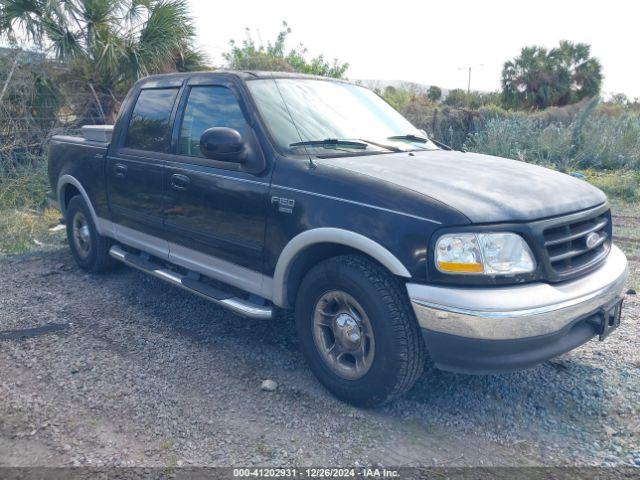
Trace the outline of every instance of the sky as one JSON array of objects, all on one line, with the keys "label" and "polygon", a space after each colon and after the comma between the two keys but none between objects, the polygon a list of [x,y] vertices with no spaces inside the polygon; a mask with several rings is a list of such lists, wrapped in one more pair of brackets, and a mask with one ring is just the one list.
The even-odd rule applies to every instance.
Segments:
[{"label": "sky", "polygon": [[640,96],[640,3],[636,0],[610,0],[603,2],[566,0],[506,1],[491,0],[475,1],[419,1],[397,0],[390,2],[336,0],[298,1],[283,0],[218,2],[210,0],[189,0],[196,23],[199,47],[207,54],[214,65],[223,65],[222,53],[227,50],[229,39],[242,40],[247,26],[265,43],[274,39],[285,19],[293,31],[289,39],[291,47],[302,42],[313,56],[322,53],[329,59],[336,58],[351,64],[346,76],[350,79],[403,80],[448,88],[467,88],[468,66],[472,66],[471,85],[472,90],[490,91],[499,89],[503,62],[516,57],[523,46],[538,45],[551,48],[563,39],[591,44],[593,55],[601,60],[604,75],[603,94],[623,92],[631,98]]}]

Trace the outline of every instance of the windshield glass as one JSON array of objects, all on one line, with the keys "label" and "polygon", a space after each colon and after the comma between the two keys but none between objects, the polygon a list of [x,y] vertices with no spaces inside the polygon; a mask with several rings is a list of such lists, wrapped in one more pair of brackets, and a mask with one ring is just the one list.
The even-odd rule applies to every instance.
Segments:
[{"label": "windshield glass", "polygon": [[[341,82],[307,79],[258,79],[246,83],[273,138],[282,151],[297,154],[304,154],[305,150],[312,154],[369,153],[389,151],[404,151],[430,149],[438,149],[433,143],[427,140],[424,132],[419,130],[373,92],[363,87]],[[364,149],[357,144],[366,144]]]}]

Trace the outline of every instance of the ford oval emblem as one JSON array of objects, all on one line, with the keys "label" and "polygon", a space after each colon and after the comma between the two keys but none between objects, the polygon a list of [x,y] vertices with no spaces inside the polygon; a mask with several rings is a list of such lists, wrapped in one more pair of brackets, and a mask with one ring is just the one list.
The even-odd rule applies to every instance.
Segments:
[{"label": "ford oval emblem", "polygon": [[600,235],[596,232],[591,232],[586,238],[586,244],[587,248],[592,249],[597,245],[600,239]]}]

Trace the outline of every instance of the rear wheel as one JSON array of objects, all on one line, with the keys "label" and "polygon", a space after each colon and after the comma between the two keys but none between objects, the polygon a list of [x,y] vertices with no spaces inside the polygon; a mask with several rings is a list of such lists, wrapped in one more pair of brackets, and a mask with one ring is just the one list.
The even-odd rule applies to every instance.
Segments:
[{"label": "rear wheel", "polygon": [[357,255],[346,255],[327,260],[314,267],[305,277],[299,290],[296,303],[296,323],[303,353],[313,372],[324,386],[339,398],[359,406],[373,406],[387,402],[409,390],[422,372],[425,356],[425,346],[402,283],[376,263]]},{"label": "rear wheel", "polygon": [[98,272],[112,269],[119,263],[109,256],[109,249],[112,244],[111,240],[106,237],[99,235],[87,205],[83,198],[78,195],[70,200],[65,213],[67,239],[72,254],[77,264],[83,269],[90,272]]}]

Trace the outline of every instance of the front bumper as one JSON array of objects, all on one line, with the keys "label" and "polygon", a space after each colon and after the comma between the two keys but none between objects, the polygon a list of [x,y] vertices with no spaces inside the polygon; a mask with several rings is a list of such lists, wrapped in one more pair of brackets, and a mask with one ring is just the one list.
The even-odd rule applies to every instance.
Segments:
[{"label": "front bumper", "polygon": [[410,299],[432,358],[439,368],[469,373],[488,373],[529,367],[568,351],[586,342],[599,332],[598,311],[621,295],[628,273],[626,259],[621,250],[613,246],[603,266],[584,277],[559,284],[538,283],[506,287],[480,288],[469,287],[457,288],[417,284],[406,284]]}]

